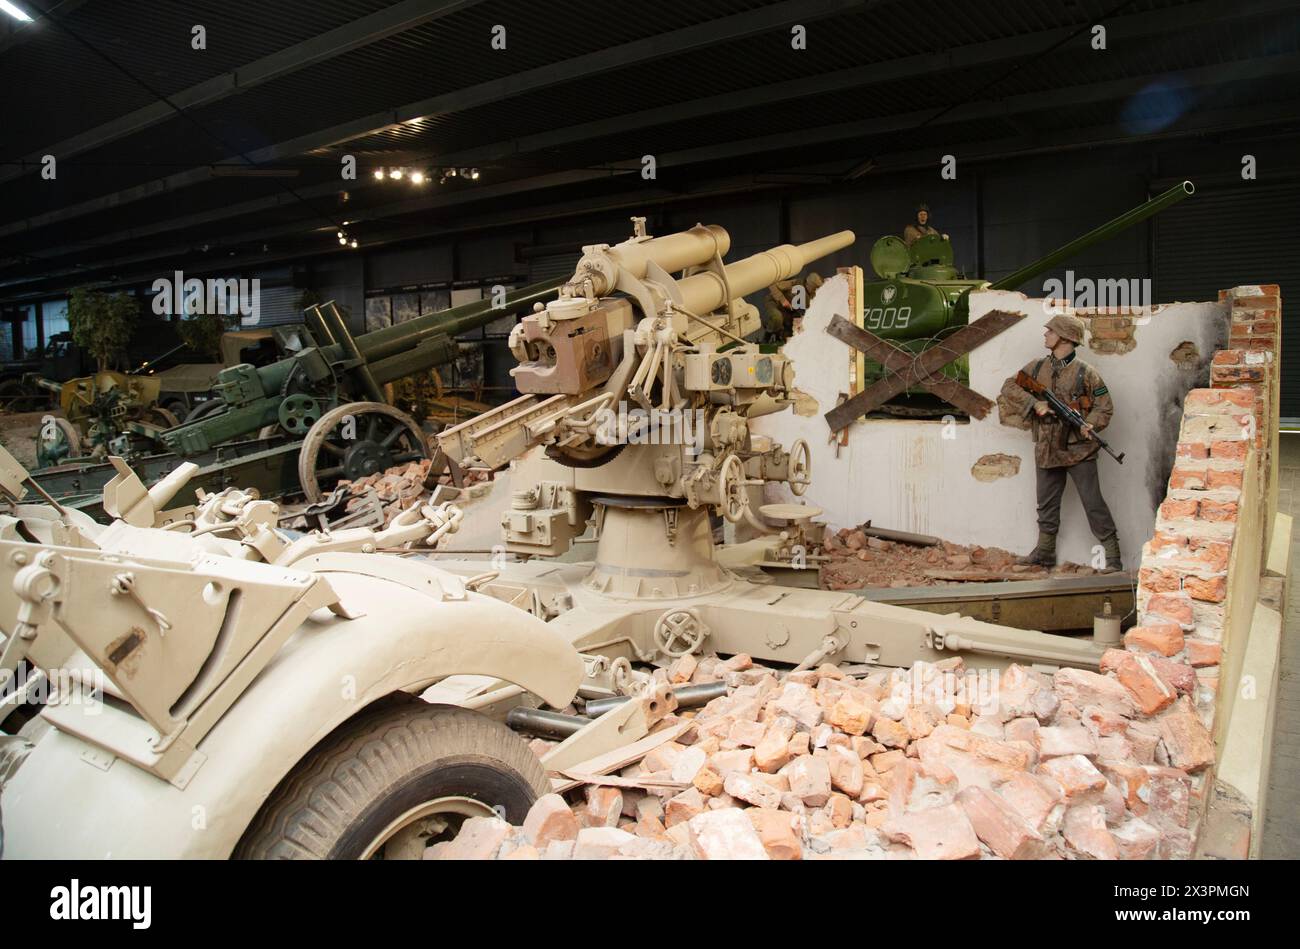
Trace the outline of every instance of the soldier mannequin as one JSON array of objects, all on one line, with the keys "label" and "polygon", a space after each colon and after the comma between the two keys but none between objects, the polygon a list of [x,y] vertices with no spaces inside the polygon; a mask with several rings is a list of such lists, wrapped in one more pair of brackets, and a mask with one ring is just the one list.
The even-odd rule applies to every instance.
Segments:
[{"label": "soldier mannequin", "polygon": [[1058,418],[1045,401],[1037,401],[1011,378],[1002,386],[1002,401],[1021,417],[1029,421],[1035,444],[1039,538],[1037,547],[1020,562],[1051,567],[1056,565],[1056,538],[1060,523],[1060,507],[1067,477],[1074,482],[1093,534],[1104,547],[1107,571],[1122,569],[1121,554],[1115,524],[1101,491],[1097,467],[1098,444],[1090,435],[1105,428],[1113,415],[1113,403],[1103,379],[1095,369],[1078,359],[1074,350],[1084,341],[1084,323],[1077,316],[1057,315],[1048,322],[1043,340],[1050,355],[1027,363],[1024,370],[1082,413],[1087,423],[1079,431]]},{"label": "soldier mannequin", "polygon": [[[928,205],[922,204],[917,207],[915,222],[909,224],[904,228],[903,235],[905,243],[909,246],[922,237],[930,235],[939,235],[939,231],[929,224],[929,212]],[[948,239],[948,235],[942,234],[944,240]]]},{"label": "soldier mannequin", "polygon": [[[802,281],[794,278],[778,282],[768,287],[768,297],[765,303],[763,324],[764,332],[764,342],[783,342],[787,335],[786,313],[801,312],[811,305],[813,297],[824,281],[817,272],[811,272]],[[795,291],[796,286],[804,288],[802,306],[796,306]]]}]

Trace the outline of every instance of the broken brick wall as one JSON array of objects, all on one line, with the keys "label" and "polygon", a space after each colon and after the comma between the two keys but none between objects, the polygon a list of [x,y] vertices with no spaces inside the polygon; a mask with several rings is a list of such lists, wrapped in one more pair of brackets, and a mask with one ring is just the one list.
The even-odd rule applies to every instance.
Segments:
[{"label": "broken brick wall", "polygon": [[[940,536],[955,543],[1001,548],[1025,554],[1036,542],[1034,449],[1028,432],[1000,423],[996,409],[983,419],[947,422],[897,418],[858,420],[847,429],[846,445],[832,444],[823,415],[850,386],[851,349],[824,331],[832,315],[851,313],[847,277],[842,273],[825,281],[783,352],[794,362],[798,408],[755,419],[753,430],[787,446],[801,438],[809,444],[813,482],[802,499],[824,511],[823,520],[835,527],[854,527],[868,520],[877,526]],[[1228,338],[1228,304],[1214,301],[1163,305],[1135,316],[1109,310],[1081,310],[1102,336],[1097,344],[1117,342],[1106,334],[1126,334],[1126,344],[1082,354],[1105,377],[1118,409],[1105,437],[1127,456],[1122,466],[1103,456],[1100,461],[1103,490],[1117,523],[1126,567],[1135,569],[1165,492],[1186,391],[1209,382],[1210,356]],[[1031,360],[1044,355],[1043,326],[1058,309],[1017,292],[984,291],[971,294],[972,321],[993,310],[1023,313],[1025,318],[970,353],[970,388],[995,399],[1004,380]],[[1072,484],[1064,499],[1058,551],[1062,560],[1090,564],[1098,551]],[[789,500],[785,489],[768,485],[766,501]],[[1122,317],[1131,324],[1105,323]]]},{"label": "broken brick wall", "polygon": [[1262,560],[1276,510],[1280,319],[1280,292],[1276,285],[1237,287],[1219,296],[1232,307],[1228,344],[1212,356],[1211,387],[1187,393],[1176,452],[1166,496],[1159,508],[1153,536],[1143,548],[1137,596],[1140,625],[1126,633],[1126,648],[1195,669],[1197,710],[1221,744],[1238,692],[1238,680],[1258,594]]}]

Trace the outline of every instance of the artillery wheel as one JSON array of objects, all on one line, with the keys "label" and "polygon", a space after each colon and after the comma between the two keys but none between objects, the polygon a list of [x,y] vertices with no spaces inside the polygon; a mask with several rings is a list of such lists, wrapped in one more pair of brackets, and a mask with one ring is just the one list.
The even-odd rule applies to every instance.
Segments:
[{"label": "artillery wheel", "polygon": [[220,409],[225,403],[219,398],[213,398],[198,403],[189,411],[184,420],[184,424],[189,424],[202,418]]},{"label": "artillery wheel", "polygon": [[40,410],[49,406],[52,402],[51,393],[30,388],[20,379],[10,379],[0,383],[0,411],[15,413]]},{"label": "artillery wheel", "polygon": [[[47,416],[42,420],[37,437],[37,463],[42,467],[61,464],[68,459],[82,457],[83,447],[80,432],[73,424],[63,417]],[[64,444],[68,445],[66,453],[62,453],[57,449]]]},{"label": "artillery wheel", "polygon": [[375,402],[355,402],[341,405],[325,413],[310,428],[300,450],[298,470],[301,485],[308,501],[314,503],[326,496],[340,480],[352,481],[399,465],[429,457],[428,444],[420,428],[410,416],[391,406]]},{"label": "artillery wheel", "polygon": [[474,711],[410,701],[377,703],[321,741],[279,784],[245,832],[233,855],[237,859],[421,859],[427,846],[453,838],[467,818],[499,816],[518,826],[536,799],[551,789],[540,760],[520,737],[504,725]]},{"label": "artillery wheel", "polygon": [[165,429],[170,429],[179,426],[180,422],[176,414],[168,408],[159,405],[155,405],[148,408],[144,414],[144,420]]}]

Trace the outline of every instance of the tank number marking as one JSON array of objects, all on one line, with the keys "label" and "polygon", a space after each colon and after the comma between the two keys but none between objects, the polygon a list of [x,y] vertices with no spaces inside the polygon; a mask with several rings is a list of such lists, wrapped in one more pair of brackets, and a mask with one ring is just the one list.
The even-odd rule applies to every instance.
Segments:
[{"label": "tank number marking", "polygon": [[873,308],[867,311],[865,322],[867,328],[872,330],[898,328],[905,328],[910,321],[911,310],[910,306]]}]

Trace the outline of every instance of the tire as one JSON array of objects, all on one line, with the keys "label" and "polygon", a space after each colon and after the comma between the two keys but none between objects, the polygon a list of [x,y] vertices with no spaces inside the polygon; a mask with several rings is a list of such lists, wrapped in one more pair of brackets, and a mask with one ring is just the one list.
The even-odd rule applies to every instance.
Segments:
[{"label": "tire", "polygon": [[224,403],[220,398],[214,398],[195,404],[184,417],[183,424],[189,424],[200,419],[205,417],[223,407]]},{"label": "tire", "polygon": [[244,834],[233,855],[237,859],[357,859],[366,855],[385,828],[416,806],[443,798],[472,798],[478,806],[496,807],[510,823],[521,824],[536,798],[551,788],[540,761],[524,740],[503,724],[468,709],[430,705],[417,701],[377,703],[340,727],[311,751],[274,790]]}]

